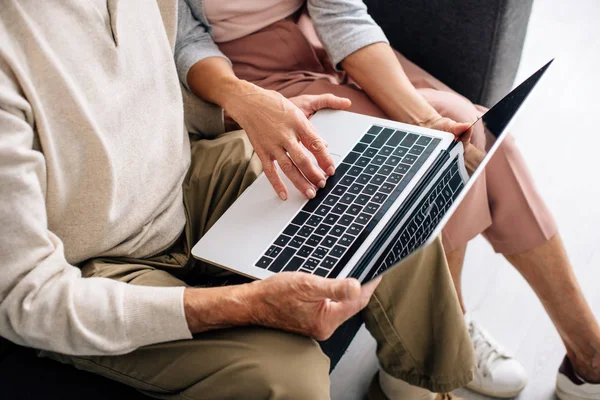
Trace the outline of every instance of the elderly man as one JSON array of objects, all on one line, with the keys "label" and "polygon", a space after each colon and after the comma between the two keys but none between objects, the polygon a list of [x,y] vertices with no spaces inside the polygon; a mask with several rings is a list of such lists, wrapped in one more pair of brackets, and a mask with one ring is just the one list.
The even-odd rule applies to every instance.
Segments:
[{"label": "elderly man", "polygon": [[[327,399],[329,363],[314,339],[326,339],[342,322],[365,307],[365,322],[377,340],[382,370],[373,382],[371,396],[394,398],[432,398],[436,395],[412,385],[443,393],[472,380],[473,360],[472,348],[439,240],[384,278],[372,296],[375,284],[361,286],[354,280],[330,280],[302,273],[282,274],[266,280],[233,286],[196,288],[189,285],[220,271],[191,260],[189,249],[261,171],[261,165],[243,130],[222,135],[222,110],[190,97],[187,126],[211,136],[211,140],[189,137],[184,122],[184,103],[173,59],[177,9],[177,0],[67,0],[59,2],[3,0],[0,25],[0,335],[16,343],[41,349],[39,354],[126,383],[151,396],[163,398],[210,399],[262,398]],[[319,107],[343,107],[346,101],[335,97],[305,96],[293,101],[306,114]]]}]

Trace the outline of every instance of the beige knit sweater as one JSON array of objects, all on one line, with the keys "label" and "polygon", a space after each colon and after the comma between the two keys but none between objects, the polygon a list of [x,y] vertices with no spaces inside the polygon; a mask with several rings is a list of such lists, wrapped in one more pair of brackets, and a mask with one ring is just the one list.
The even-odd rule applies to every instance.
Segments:
[{"label": "beige knit sweater", "polygon": [[[173,59],[172,48],[176,30],[176,0],[121,0],[64,0],[58,1],[0,0],[0,203],[0,336],[24,345],[71,354],[120,354],[148,344],[191,337],[183,311],[183,288],[156,288],[135,286],[99,278],[82,279],[76,264],[95,256],[148,256],[167,248],[181,233],[185,223],[181,185],[190,161],[188,136],[184,125],[182,97]],[[208,119],[219,120],[213,113]]]}]

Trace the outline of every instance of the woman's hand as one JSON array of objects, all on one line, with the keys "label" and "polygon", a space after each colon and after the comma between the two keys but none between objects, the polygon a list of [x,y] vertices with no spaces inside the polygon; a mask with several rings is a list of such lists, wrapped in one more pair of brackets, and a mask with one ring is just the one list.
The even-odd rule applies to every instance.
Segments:
[{"label": "woman's hand", "polygon": [[[325,186],[327,175],[332,176],[335,171],[334,163],[328,152],[326,143],[318,134],[308,119],[317,111],[324,108],[345,109],[351,105],[350,100],[328,94],[315,96],[308,95],[287,99],[277,92],[260,88],[249,82],[240,87],[237,95],[229,97],[224,107],[227,112],[246,132],[254,148],[262,163],[265,174],[278,195],[283,200],[287,199],[288,193],[275,165],[275,161],[297,189],[307,197],[312,199],[316,194],[316,189]],[[306,150],[310,151],[315,157],[320,168],[314,165]]]}]

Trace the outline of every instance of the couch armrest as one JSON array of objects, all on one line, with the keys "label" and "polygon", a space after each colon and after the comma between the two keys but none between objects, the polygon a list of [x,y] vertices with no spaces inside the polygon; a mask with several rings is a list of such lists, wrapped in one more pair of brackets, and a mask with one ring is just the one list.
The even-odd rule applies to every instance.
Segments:
[{"label": "couch armrest", "polygon": [[533,0],[443,0],[433,1],[411,0],[364,0],[368,7],[370,13],[383,29],[394,47],[401,53],[455,90],[469,98],[473,102],[489,106],[495,103],[509,91],[514,81],[521,56],[525,36]]}]

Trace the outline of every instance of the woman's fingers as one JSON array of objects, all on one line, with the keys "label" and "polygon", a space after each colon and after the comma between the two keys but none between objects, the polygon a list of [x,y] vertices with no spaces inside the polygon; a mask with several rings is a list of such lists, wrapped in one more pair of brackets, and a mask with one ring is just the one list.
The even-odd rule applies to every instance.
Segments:
[{"label": "woman's fingers", "polygon": [[290,158],[286,152],[283,149],[277,153],[276,158],[279,167],[282,171],[289,179],[296,188],[308,198],[311,199],[315,197],[316,193],[315,187],[309,182]]},{"label": "woman's fingers", "polygon": [[261,161],[263,166],[263,171],[265,175],[269,181],[271,185],[281,200],[286,200],[288,196],[287,189],[280,176],[272,158],[258,155]]},{"label": "woman's fingers", "polygon": [[315,112],[322,109],[328,108],[333,109],[342,110],[346,109],[350,107],[352,103],[349,99],[336,96],[332,94],[322,94],[324,95],[315,96],[315,98],[311,99],[312,103],[312,108]]},{"label": "woman's fingers", "polygon": [[332,158],[329,153],[327,144],[316,132],[309,120],[304,120],[302,126],[298,128],[300,135],[300,139],[305,147],[314,155],[320,168],[328,175],[331,176],[335,173],[335,165]]},{"label": "woman's fingers", "polygon": [[325,187],[327,177],[323,173],[318,167],[314,165],[310,157],[298,142],[290,141],[286,149],[289,156],[297,167],[308,180],[314,185],[319,188]]}]

